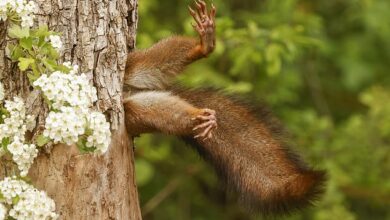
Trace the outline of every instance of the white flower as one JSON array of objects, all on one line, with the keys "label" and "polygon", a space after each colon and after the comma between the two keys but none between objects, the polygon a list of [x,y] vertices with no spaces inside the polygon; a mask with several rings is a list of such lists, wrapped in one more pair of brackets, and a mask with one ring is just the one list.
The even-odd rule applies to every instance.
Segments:
[{"label": "white flower", "polygon": [[54,201],[47,196],[45,192],[33,188],[29,188],[24,192],[20,195],[20,199],[18,203],[10,210],[9,215],[16,219],[25,220],[35,219],[39,220],[52,219],[57,219],[57,214],[55,214],[55,205]]},{"label": "white flower", "polygon": [[[24,144],[25,134],[27,130],[32,130],[34,126],[34,119],[31,115],[26,115],[26,110],[22,99],[14,96],[14,101],[5,100],[5,108],[8,114],[3,115],[3,124],[0,124],[0,142],[7,137],[10,144],[6,147],[12,156],[13,161],[17,164],[20,171],[21,171],[20,176],[26,176],[31,165],[34,159],[37,155],[38,151],[34,144]],[[3,149],[0,152],[0,156],[6,153]]]},{"label": "white flower", "polygon": [[15,179],[17,178],[15,177],[7,177],[2,181],[0,181],[0,191],[4,198],[4,202],[7,204],[11,205],[12,203],[12,199],[17,196],[20,196],[21,193],[29,188],[33,187],[29,185],[23,181]]},{"label": "white flower", "polygon": [[21,142],[17,138],[10,144],[9,144],[7,148],[12,155],[13,161],[17,164],[20,171],[21,171],[20,175],[25,177],[28,173],[28,171],[33,163],[34,159],[36,158],[38,154],[38,150],[34,144],[25,144]]},{"label": "white flower", "polygon": [[16,13],[21,19],[21,26],[24,27],[30,27],[33,25],[33,21],[34,17],[33,13],[36,13],[37,9],[36,4],[32,1],[27,2],[26,0],[0,0],[0,21],[3,20],[7,20],[7,14],[12,14]]},{"label": "white flower", "polygon": [[53,47],[57,49],[58,51],[61,50],[62,46],[62,42],[60,36],[56,35],[51,35],[50,34],[49,39]]},{"label": "white flower", "polygon": [[10,138],[10,141],[13,141],[14,138],[18,138],[19,140],[24,141],[24,136],[27,129],[26,122],[30,122],[30,124],[34,120],[32,116],[26,115],[26,111],[25,106],[23,100],[15,96],[13,101],[6,100],[4,105],[6,109],[9,114],[7,116],[3,115],[3,124],[0,124],[0,141],[4,138]]},{"label": "white flower", "polygon": [[[33,85],[39,87],[47,98],[51,102],[54,109],[58,109],[64,106],[70,106],[83,108],[87,108],[91,106],[97,99],[96,89],[90,84],[85,74],[77,75],[72,73],[77,71],[77,67],[73,67],[73,69],[70,74],[65,74],[58,71],[54,72],[48,77],[45,73],[33,83]],[[68,65],[67,63],[64,65]]]},{"label": "white flower", "polygon": [[71,107],[61,107],[60,112],[50,112],[46,120],[45,131],[44,129],[43,135],[51,139],[56,143],[65,143],[69,145],[77,142],[80,135],[84,134],[85,130],[85,126],[86,122],[84,114]]},{"label": "white flower", "polygon": [[9,0],[0,0],[0,10],[6,10],[7,8],[7,4]]},{"label": "white flower", "polygon": [[7,210],[5,206],[1,203],[0,204],[0,220],[4,220],[7,213]]},{"label": "white flower", "polygon": [[34,16],[32,15],[28,15],[30,16],[21,16],[21,26],[24,27],[29,27],[33,26],[33,22]]},{"label": "white flower", "polygon": [[88,116],[88,128],[91,132],[92,134],[87,137],[87,141],[86,146],[89,147],[94,147],[96,148],[95,152],[100,153],[102,153],[101,154],[106,152],[109,146],[111,139],[110,125],[106,120],[105,116],[100,112],[90,112]]},{"label": "white flower", "polygon": [[45,129],[43,133],[44,136],[50,138],[55,143],[65,143],[69,145],[77,143],[80,136],[86,135],[86,147],[90,148],[94,148],[94,152],[102,154],[106,152],[110,144],[111,138],[110,125],[103,114],[99,112],[91,112],[88,108],[68,107],[61,107],[58,112],[51,111],[46,119]]},{"label": "white flower", "polygon": [[[54,212],[55,210],[55,205],[54,201],[47,196],[45,192],[36,189],[22,180],[19,180],[14,177],[7,177],[2,181],[0,183],[0,191],[4,198],[5,203],[6,203],[12,207],[9,211],[8,215],[15,219],[22,220],[38,220],[57,219],[58,215]],[[13,201],[17,196],[20,200],[15,204],[13,204]],[[0,211],[0,218],[1,216],[1,209]],[[6,212],[5,208],[3,212]]]},{"label": "white flower", "polygon": [[[4,88],[2,83],[0,81],[0,103],[4,98]],[[0,0],[1,1],[3,0]]]},{"label": "white flower", "polygon": [[37,7],[34,1],[29,1],[25,6],[25,10],[28,12],[32,13],[36,13],[37,11]]},{"label": "white flower", "polygon": [[64,65],[70,69],[71,69],[69,73],[70,74],[77,74],[78,72],[79,67],[78,65],[74,65],[72,66],[71,62],[67,61],[69,62],[64,62],[63,65]]},{"label": "white flower", "polygon": [[93,149],[98,153],[102,153],[106,152],[110,143],[110,126],[102,113],[89,110],[97,99],[96,89],[90,83],[85,74],[78,75],[74,74],[79,70],[77,66],[72,66],[70,62],[65,62],[64,65],[72,69],[68,75],[61,72],[57,71],[48,76],[44,74],[33,83],[34,86],[39,88],[50,103],[50,108],[55,111],[51,111],[46,119],[45,129],[43,135],[49,138],[55,143],[65,143],[69,145],[77,143],[80,137],[85,138],[87,148]]}]

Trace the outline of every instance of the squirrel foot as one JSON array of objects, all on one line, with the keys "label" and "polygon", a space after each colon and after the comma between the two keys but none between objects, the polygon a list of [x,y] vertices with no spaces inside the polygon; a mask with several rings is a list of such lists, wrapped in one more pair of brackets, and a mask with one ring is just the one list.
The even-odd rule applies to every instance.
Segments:
[{"label": "squirrel foot", "polygon": [[199,120],[202,122],[201,123],[193,128],[193,131],[195,131],[199,129],[205,129],[200,133],[193,137],[196,138],[203,138],[203,140],[205,140],[211,138],[212,138],[212,131],[217,128],[216,113],[214,110],[208,109],[202,109],[200,114],[191,120]]},{"label": "squirrel foot", "polygon": [[191,15],[195,20],[196,24],[192,24],[195,30],[199,33],[202,53],[206,56],[214,50],[215,46],[215,18],[216,10],[215,6],[211,3],[211,9],[209,13],[206,7],[206,3],[202,0],[198,0],[200,1],[195,1],[196,7],[196,11],[189,6],[189,11]]}]

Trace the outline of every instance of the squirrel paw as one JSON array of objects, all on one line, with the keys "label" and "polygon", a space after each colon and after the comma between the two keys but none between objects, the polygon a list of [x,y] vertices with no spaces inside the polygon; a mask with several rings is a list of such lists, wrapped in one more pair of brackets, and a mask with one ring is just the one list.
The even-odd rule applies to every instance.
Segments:
[{"label": "squirrel paw", "polygon": [[200,114],[191,120],[199,120],[202,122],[201,123],[193,128],[193,131],[195,131],[199,129],[205,129],[200,133],[193,137],[196,138],[203,138],[203,141],[212,137],[212,131],[217,128],[216,113],[214,110],[208,109],[202,109]]},{"label": "squirrel paw", "polygon": [[189,11],[191,15],[194,19],[196,23],[197,24],[191,24],[194,28],[199,34],[201,42],[202,51],[204,55],[207,55],[213,51],[215,46],[215,19],[216,9],[215,7],[212,3],[210,12],[207,11],[206,4],[203,0],[198,0],[200,1],[195,1],[196,7],[196,11],[189,6]]}]

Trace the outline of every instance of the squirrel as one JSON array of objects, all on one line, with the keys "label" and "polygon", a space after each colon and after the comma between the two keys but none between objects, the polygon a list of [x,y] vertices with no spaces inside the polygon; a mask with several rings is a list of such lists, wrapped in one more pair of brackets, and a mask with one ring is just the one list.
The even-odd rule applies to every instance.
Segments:
[{"label": "squirrel", "polygon": [[143,133],[158,132],[179,136],[192,145],[201,156],[215,168],[217,174],[229,190],[237,193],[240,202],[246,207],[253,211],[265,214],[284,214],[309,205],[324,191],[324,183],[326,179],[326,171],[314,170],[307,166],[296,154],[292,152],[284,141],[280,139],[274,128],[275,119],[267,114],[258,115],[255,111],[246,105],[217,91],[202,89],[192,89],[174,88],[171,84],[172,79],[191,63],[197,60],[208,56],[215,48],[215,19],[216,9],[213,4],[209,10],[204,0],[195,1],[195,9],[189,7],[189,11],[195,22],[192,26],[199,35],[199,39],[180,36],[174,36],[160,41],[148,49],[135,51],[128,54],[123,87],[126,130],[130,136],[137,136]]}]

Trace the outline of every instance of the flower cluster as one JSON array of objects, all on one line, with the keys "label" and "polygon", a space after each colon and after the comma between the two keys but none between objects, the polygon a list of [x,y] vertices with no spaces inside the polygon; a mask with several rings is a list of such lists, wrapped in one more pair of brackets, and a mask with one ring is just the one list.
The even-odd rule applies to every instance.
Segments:
[{"label": "flower cluster", "polygon": [[26,131],[31,129],[33,126],[34,120],[32,116],[26,114],[26,109],[23,100],[17,97],[14,97],[14,101],[6,100],[5,103],[5,108],[8,114],[2,115],[4,123],[0,125],[0,141],[4,138],[10,138],[11,141],[16,138],[20,140],[24,141],[24,136]]},{"label": "flower cluster", "polygon": [[47,99],[51,102],[54,109],[59,109],[63,106],[70,106],[74,107],[87,108],[91,106],[97,99],[96,90],[89,82],[85,74],[77,75],[72,73],[76,72],[78,68],[73,68],[71,74],[65,74],[61,72],[57,71],[48,76],[49,75],[44,74],[33,83],[33,85],[40,88],[43,92]]},{"label": "flower cluster", "polygon": [[48,38],[52,46],[59,51],[62,49],[62,42],[60,36],[56,35],[50,35],[49,38]]},{"label": "flower cluster", "polygon": [[87,119],[88,124],[88,128],[91,130],[91,134],[87,137],[87,141],[86,146],[89,147],[94,147],[96,148],[96,152],[101,153],[102,153],[106,152],[108,147],[110,143],[110,134],[111,136],[110,130],[109,123],[107,123],[106,119],[102,113],[98,112],[90,112]]},{"label": "flower cluster", "polygon": [[100,112],[91,111],[88,109],[84,109],[72,107],[61,107],[60,111],[56,112],[51,111],[46,119],[45,129],[43,133],[44,136],[50,138],[55,143],[65,143],[69,145],[78,142],[80,137],[86,139],[85,147],[97,153],[105,153],[107,150],[111,140],[111,135],[109,123],[106,120],[105,116]]},{"label": "flower cluster", "polygon": [[56,143],[61,143],[59,142],[65,143],[69,145],[77,142],[79,136],[85,134],[85,125],[86,123],[84,114],[80,111],[79,113],[76,109],[71,107],[61,107],[60,112],[55,112],[51,111],[46,119],[45,129],[43,135],[52,139]]},{"label": "flower cluster", "polygon": [[[9,211],[8,215],[13,218],[19,220],[42,219],[57,219],[58,215],[54,212],[55,210],[55,206],[54,201],[47,196],[45,192],[36,189],[22,180],[19,180],[15,178],[6,177],[3,181],[0,182],[0,192],[3,196],[3,202],[13,207]],[[0,203],[3,207],[6,213],[4,205]],[[0,218],[2,212],[0,209]]]},{"label": "flower cluster", "polygon": [[17,197],[29,188],[33,187],[21,180],[18,180],[14,177],[6,177],[4,180],[0,181],[0,194],[1,192],[3,198],[1,199],[7,204],[12,204],[12,202],[13,198]]},{"label": "flower cluster", "polygon": [[[12,155],[13,161],[17,164],[22,176],[26,176],[29,169],[34,159],[37,155],[38,151],[34,144],[24,144],[25,138],[25,134],[27,130],[31,130],[34,126],[34,119],[31,115],[26,115],[26,110],[23,102],[19,97],[14,97],[14,101],[5,100],[5,109],[8,114],[2,115],[4,124],[0,124],[0,141],[7,140],[8,144],[7,149]],[[0,155],[5,153],[4,149],[1,149]]]},{"label": "flower cluster", "polygon": [[0,204],[0,220],[4,220],[7,213],[7,210],[5,206],[1,203]]},{"label": "flower cluster", "polygon": [[70,69],[69,75],[70,74],[77,74],[78,72],[79,67],[78,65],[74,65],[72,66],[71,62],[67,61],[69,62],[64,62],[63,65]]},{"label": "flower cluster", "polygon": [[[36,4],[32,1],[20,0],[1,0],[0,3],[0,21],[2,20],[6,21],[8,17],[9,18],[14,19],[12,20],[20,21],[22,27],[31,27],[33,24],[34,15],[32,14],[36,12],[37,8]],[[14,18],[16,14],[19,18]]]},{"label": "flower cluster", "polygon": [[97,93],[95,88],[89,82],[85,74],[77,75],[78,67],[74,65],[72,68],[71,63],[67,62],[63,64],[70,69],[70,73],[66,74],[58,71],[54,72],[49,76],[44,74],[32,84],[39,88],[50,103],[52,110],[46,119],[45,129],[43,133],[44,136],[51,139],[55,143],[65,143],[69,145],[79,142],[80,138],[85,141],[85,150],[98,152],[99,153],[105,153],[110,143],[110,134],[109,124],[103,114],[99,112],[95,112],[90,109],[97,98]]},{"label": "flower cluster", "polygon": [[12,158],[14,162],[18,165],[19,170],[21,171],[20,174],[22,176],[26,176],[35,158],[38,154],[38,150],[34,144],[25,144],[16,138],[15,138],[13,142],[9,144],[7,148],[10,153],[12,154]]}]

